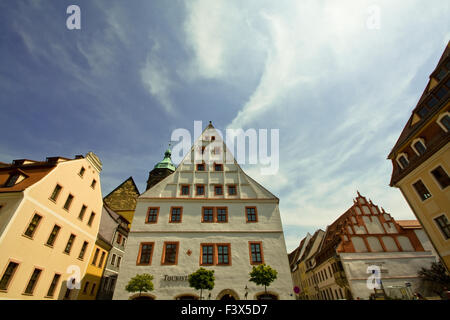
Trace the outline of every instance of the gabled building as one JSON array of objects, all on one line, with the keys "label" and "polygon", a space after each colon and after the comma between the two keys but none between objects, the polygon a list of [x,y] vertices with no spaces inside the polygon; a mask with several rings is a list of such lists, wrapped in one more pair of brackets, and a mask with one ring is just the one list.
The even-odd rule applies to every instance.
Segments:
[{"label": "gabled building", "polygon": [[[210,124],[201,135],[175,171],[151,187],[138,198],[135,215],[113,299],[135,299],[139,295],[125,292],[125,287],[131,278],[137,274],[148,273],[153,275],[154,290],[138,298],[159,299],[198,299],[199,292],[189,287],[187,276],[201,267],[215,271],[215,288],[208,293],[205,299],[293,299],[292,283],[278,204],[280,200],[250,177],[246,175],[227,149],[214,127]],[[249,273],[254,265],[267,264],[278,271],[278,277],[268,288],[268,296],[264,292],[264,288],[249,281]]]},{"label": "gabled building", "polygon": [[432,248],[423,230],[417,228],[417,223],[403,222],[403,227],[389,214],[358,193],[353,205],[328,227],[319,249],[315,256],[315,264],[314,271],[317,281],[318,298],[322,300],[345,299],[357,298],[368,299],[374,292],[373,288],[368,288],[367,281],[373,272],[368,269],[379,268],[383,288],[406,287],[415,292],[427,293],[418,275],[418,271],[423,267],[427,268],[438,259],[433,253]]},{"label": "gabled building", "polygon": [[450,42],[446,47],[434,71],[430,75],[428,83],[424,91],[399,137],[388,157],[392,162],[393,168],[390,185],[399,188],[417,218],[424,229],[446,267],[450,271],[450,180],[449,176],[450,166]]},{"label": "gabled building", "polygon": [[77,156],[73,159],[58,157],[50,157],[45,161],[36,161],[23,159],[0,165],[0,299],[76,299],[80,282],[85,272],[95,244],[99,226],[102,203],[100,180],[101,162],[95,154],[90,152],[85,156]]},{"label": "gabled building", "polygon": [[121,265],[129,232],[128,221],[120,215],[116,213],[108,207],[105,204],[102,211],[102,218],[100,226],[99,234],[111,243],[111,248],[107,257],[99,289],[97,296],[97,300],[110,300],[112,299]]},{"label": "gabled building", "polygon": [[106,196],[104,197],[103,202],[112,210],[116,213],[120,215],[127,220],[128,220],[130,225],[132,224],[135,209],[136,207],[136,200],[140,193],[132,177],[129,177]]}]

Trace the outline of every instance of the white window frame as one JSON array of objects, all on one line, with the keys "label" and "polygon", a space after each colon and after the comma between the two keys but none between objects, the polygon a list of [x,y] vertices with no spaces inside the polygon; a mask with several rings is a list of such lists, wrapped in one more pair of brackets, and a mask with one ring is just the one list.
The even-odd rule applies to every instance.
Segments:
[{"label": "white window frame", "polygon": [[422,138],[417,138],[413,140],[411,144],[411,147],[418,156],[422,156],[421,155],[415,147],[414,145],[418,142],[420,142],[424,147],[426,151],[427,149],[427,145],[426,147],[425,140]]},{"label": "white window frame", "polygon": [[439,116],[437,120],[437,124],[446,132],[448,132],[448,130],[443,124],[441,121],[446,115],[450,116],[450,112],[448,111],[447,111],[443,113],[439,115]]},{"label": "white window frame", "polygon": [[400,158],[400,157],[404,156],[408,163],[409,166],[409,162],[408,155],[406,153],[402,152],[403,153],[398,154],[396,158],[396,161],[402,169],[405,169],[399,160]]}]

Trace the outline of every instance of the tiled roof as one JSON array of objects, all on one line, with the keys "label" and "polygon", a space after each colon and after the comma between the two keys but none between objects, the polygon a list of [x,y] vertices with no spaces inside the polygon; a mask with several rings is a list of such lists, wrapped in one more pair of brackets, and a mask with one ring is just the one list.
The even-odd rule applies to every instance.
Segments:
[{"label": "tiled roof", "polygon": [[[52,170],[56,167],[57,163],[41,162],[35,162],[27,164],[22,165],[12,164],[8,164],[5,166],[0,166],[0,193],[9,192],[20,192],[24,190],[39,181],[44,177]],[[4,185],[8,180],[11,174],[15,173],[19,173],[26,176],[26,178],[14,185],[10,187],[5,187]]]},{"label": "tiled roof", "polygon": [[418,220],[396,220],[396,221],[400,226],[401,228],[406,229],[421,229],[422,227]]}]

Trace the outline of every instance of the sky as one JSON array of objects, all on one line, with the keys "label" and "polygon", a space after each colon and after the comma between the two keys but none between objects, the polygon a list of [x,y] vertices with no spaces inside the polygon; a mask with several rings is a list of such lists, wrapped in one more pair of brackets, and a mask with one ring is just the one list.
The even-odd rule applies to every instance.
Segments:
[{"label": "sky", "polygon": [[[413,214],[398,189],[389,186],[392,165],[387,158],[426,85],[450,37],[450,6],[447,0],[371,1],[308,1],[227,1],[223,0],[161,1],[6,0],[0,2],[0,109],[2,128],[0,144],[0,161],[5,162],[23,158],[42,160],[50,156],[72,157],[92,151],[99,156],[103,164],[101,179],[102,194],[106,195],[131,175],[140,191],[144,193],[149,171],[161,160],[175,129],[184,128],[193,133],[195,121],[203,121],[204,128],[211,120],[216,128],[279,129],[280,167],[276,175],[261,175],[260,165],[242,165],[245,172],[280,198],[280,210],[288,252],[293,250],[305,235],[330,224],[351,206],[358,191],[398,219],[414,219]],[[81,29],[67,29],[67,7],[74,4],[80,7]]]}]

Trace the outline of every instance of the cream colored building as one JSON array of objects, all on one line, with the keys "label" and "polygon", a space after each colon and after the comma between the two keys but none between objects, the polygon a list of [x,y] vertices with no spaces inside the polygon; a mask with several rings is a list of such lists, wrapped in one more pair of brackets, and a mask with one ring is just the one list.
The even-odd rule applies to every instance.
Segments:
[{"label": "cream colored building", "polygon": [[[149,299],[197,299],[200,292],[188,286],[187,276],[202,267],[215,271],[215,285],[213,291],[204,293],[204,299],[219,299],[252,300],[262,298],[265,288],[249,281],[249,273],[254,265],[265,263],[278,271],[278,278],[267,288],[269,296],[263,298],[282,299],[294,299],[292,283],[278,204],[280,200],[247,175],[243,171],[234,159],[230,162],[223,160],[228,152],[218,133],[210,124],[175,171],[142,194],[138,199],[135,213],[124,257],[123,266],[120,271],[113,300],[136,298],[138,294],[128,293],[125,288],[130,279],[137,274],[148,273],[153,275],[154,291],[142,295]],[[194,152],[204,153],[213,152],[218,156],[215,162],[191,162],[188,158],[194,159]],[[214,141],[219,143],[218,149],[207,147]]]},{"label": "cream colored building", "polygon": [[399,188],[417,218],[420,222],[447,269],[450,270],[450,138],[450,41],[435,69],[431,74],[427,85],[395,145],[388,157],[392,161],[393,169],[390,185]]},{"label": "cream colored building", "polygon": [[14,160],[12,164],[2,163],[0,167],[0,299],[76,299],[78,292],[77,286],[85,273],[88,261],[91,256],[96,240],[102,208],[102,198],[99,175],[102,165],[97,156],[91,152],[84,156],[77,156],[73,159],[58,157],[49,158],[45,161]]}]

